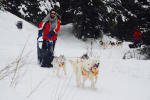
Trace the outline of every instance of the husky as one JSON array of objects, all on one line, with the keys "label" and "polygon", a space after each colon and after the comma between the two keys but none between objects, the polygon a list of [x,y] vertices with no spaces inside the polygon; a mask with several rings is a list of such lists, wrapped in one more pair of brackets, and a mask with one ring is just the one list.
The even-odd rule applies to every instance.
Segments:
[{"label": "husky", "polygon": [[107,43],[101,40],[100,42],[99,40],[100,47],[106,49],[107,45],[106,46]]},{"label": "husky", "polygon": [[84,63],[86,64],[82,67],[81,72],[82,70],[82,87],[86,86],[85,85],[86,80],[88,80],[89,79],[91,83],[91,88],[95,88],[95,85],[97,81],[98,75],[98,73],[99,69],[98,71],[99,64],[100,63],[96,61],[98,60],[93,59],[89,59]]},{"label": "husky", "polygon": [[117,41],[116,44],[118,46],[122,46],[123,42],[124,41]]},{"label": "husky", "polygon": [[71,65],[72,64],[74,72],[75,72],[76,77],[77,87],[81,86],[84,87],[85,83],[86,80],[89,79],[91,83],[91,88],[95,88],[95,85],[97,81],[98,73],[98,69],[99,63],[97,63],[97,60],[93,59],[84,59],[78,58],[74,61],[70,60]]},{"label": "husky", "polygon": [[60,71],[62,68],[65,76],[66,74],[66,59],[64,55],[61,55],[58,57],[55,56],[52,62],[54,69],[56,69],[56,75],[59,76],[61,75],[59,73]]},{"label": "husky", "polygon": [[111,48],[116,46],[116,43],[114,41],[110,41],[109,44],[111,47]]}]

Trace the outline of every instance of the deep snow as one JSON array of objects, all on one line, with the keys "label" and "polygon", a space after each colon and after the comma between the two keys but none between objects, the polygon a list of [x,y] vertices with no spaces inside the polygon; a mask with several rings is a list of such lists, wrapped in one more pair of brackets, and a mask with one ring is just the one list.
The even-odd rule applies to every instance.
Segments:
[{"label": "deep snow", "polygon": [[[88,47],[90,50],[90,45],[91,41],[83,42],[79,40],[72,35],[72,24],[65,25],[61,27],[56,45],[55,52],[56,56],[63,54],[67,57],[67,73],[66,77],[62,72],[60,77],[56,76],[52,68],[41,68],[38,64],[37,60],[36,43],[37,33],[38,29],[34,26],[17,17],[13,15],[8,12],[0,12],[0,45],[0,100],[61,100],[120,100],[150,100],[150,61],[146,60],[138,60],[134,59],[124,60],[122,58],[125,52],[129,50],[127,42],[123,43],[122,47],[104,49],[100,48],[97,41],[94,41],[93,50],[93,55],[101,60],[99,71],[98,81],[96,85],[96,89],[90,89],[89,81],[87,81],[85,88],[76,88],[75,76],[72,71],[72,67],[68,61],[70,59],[74,59],[81,56],[82,54],[87,52]],[[4,74],[11,70],[8,69],[3,72],[1,70],[7,66],[12,66],[10,69],[14,69],[17,65],[16,61],[21,56],[22,59],[20,60],[16,74],[13,73],[2,79],[1,78]],[[18,20],[23,21],[23,29],[19,30],[15,25]],[[24,50],[23,55],[21,54]],[[23,49],[25,45],[25,49]]]}]

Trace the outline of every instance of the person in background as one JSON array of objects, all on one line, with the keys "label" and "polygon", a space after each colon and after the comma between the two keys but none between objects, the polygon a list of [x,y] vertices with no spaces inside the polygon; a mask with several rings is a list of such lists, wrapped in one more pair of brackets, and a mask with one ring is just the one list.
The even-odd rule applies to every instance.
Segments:
[{"label": "person in background", "polygon": [[135,47],[139,47],[141,43],[141,33],[139,29],[137,27],[135,32],[133,32],[134,45]]}]

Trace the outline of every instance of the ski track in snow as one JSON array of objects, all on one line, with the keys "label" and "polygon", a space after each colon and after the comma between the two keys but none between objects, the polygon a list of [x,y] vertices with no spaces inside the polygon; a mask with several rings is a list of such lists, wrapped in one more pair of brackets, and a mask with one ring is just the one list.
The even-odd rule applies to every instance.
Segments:
[{"label": "ski track in snow", "polygon": [[[99,47],[98,43],[94,40],[93,49],[93,55],[99,58],[101,62],[99,69],[98,81],[96,85],[96,89],[91,89],[89,81],[87,81],[84,88],[76,88],[75,76],[73,72],[72,67],[68,60],[70,59],[74,59],[81,56],[87,51],[87,46],[90,50],[90,45],[91,41],[83,42],[79,40],[72,35],[72,24],[68,24],[61,27],[56,44],[55,51],[55,55],[58,56],[63,53],[67,58],[67,75],[64,75],[62,71],[60,77],[56,77],[54,70],[51,68],[43,68],[39,66],[37,61],[36,42],[37,35],[38,29],[30,24],[19,18],[7,12],[0,12],[0,23],[4,23],[0,25],[0,35],[1,33],[0,42],[0,70],[7,66],[16,66],[16,63],[10,64],[13,62],[17,61],[17,60],[21,54],[23,48],[27,40],[27,46],[26,46],[22,56],[23,57],[19,64],[19,70],[17,71],[13,86],[9,86],[12,80],[13,74],[9,75],[2,80],[0,80],[0,100],[11,100],[9,99],[18,100],[78,100],[137,100],[150,100],[150,61],[146,60],[138,60],[134,59],[124,60],[122,58],[125,52],[129,50],[127,42],[123,43],[123,47],[103,49]],[[19,31],[15,25],[18,20],[23,21],[23,29]],[[21,63],[23,65],[21,68]]]}]

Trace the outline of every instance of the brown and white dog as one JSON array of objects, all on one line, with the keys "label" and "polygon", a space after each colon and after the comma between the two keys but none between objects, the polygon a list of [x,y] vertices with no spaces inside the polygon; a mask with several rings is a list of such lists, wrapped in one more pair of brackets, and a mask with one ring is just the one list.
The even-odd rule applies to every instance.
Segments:
[{"label": "brown and white dog", "polygon": [[95,88],[95,85],[97,81],[98,76],[98,72],[99,70],[98,69],[99,65],[99,61],[98,63],[96,59],[88,59],[85,64],[82,68],[82,87],[86,86],[85,85],[86,80],[89,79],[91,83],[91,88]]},{"label": "brown and white dog", "polygon": [[110,41],[109,44],[111,48],[116,46],[116,43],[114,41]]},{"label": "brown and white dog", "polygon": [[56,69],[56,75],[59,76],[60,76],[60,70],[64,69],[63,70],[65,76],[66,74],[66,59],[64,55],[60,55],[59,57],[54,57],[53,62],[52,60],[53,68]]},{"label": "brown and white dog", "polygon": [[99,40],[100,47],[104,49],[108,48],[107,47],[107,43],[101,40],[100,42]]},{"label": "brown and white dog", "polygon": [[121,46],[122,48],[123,41],[117,41],[116,44],[117,46]]}]

